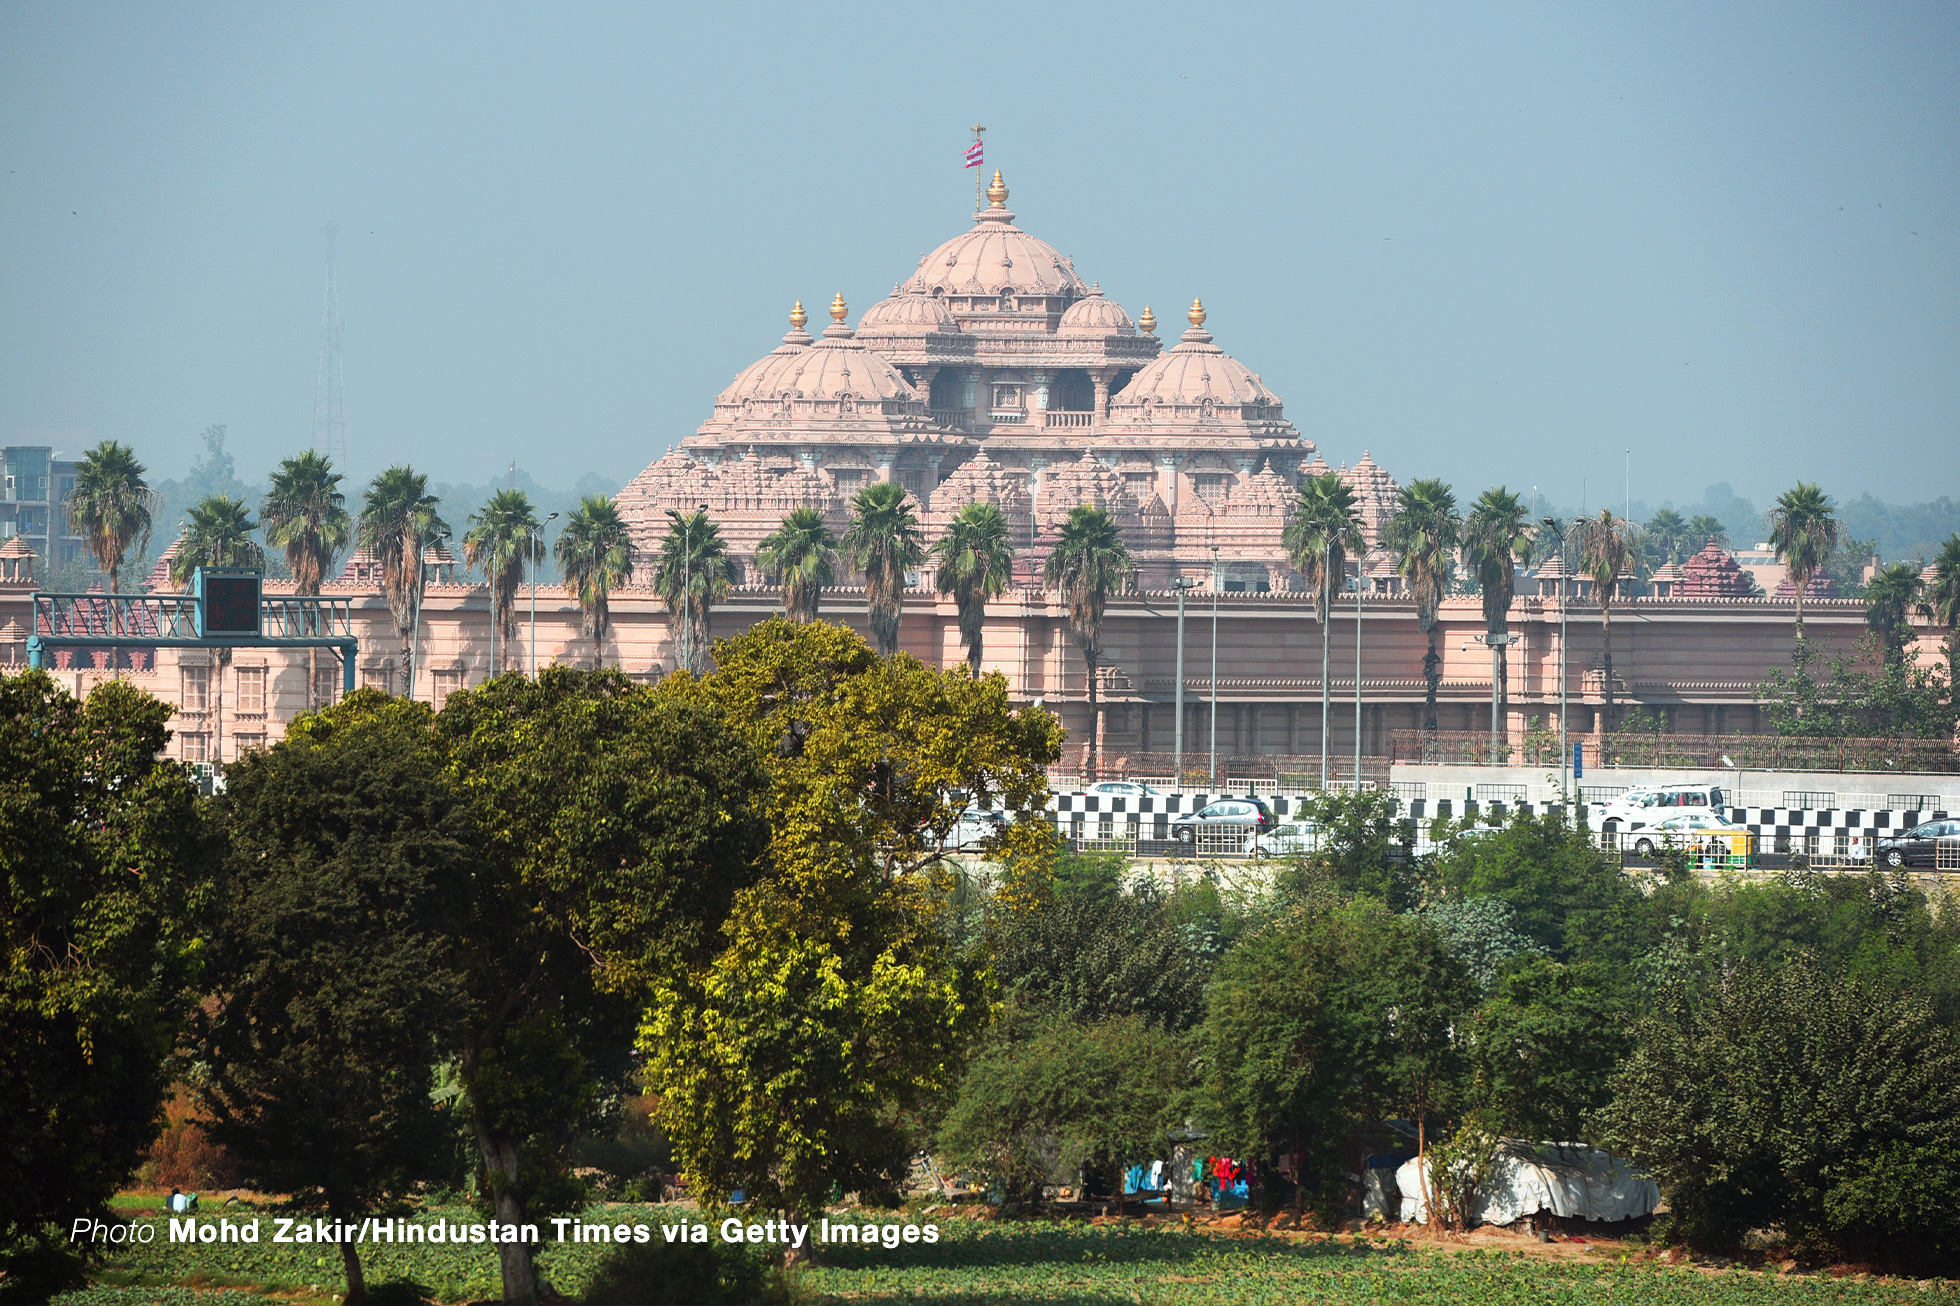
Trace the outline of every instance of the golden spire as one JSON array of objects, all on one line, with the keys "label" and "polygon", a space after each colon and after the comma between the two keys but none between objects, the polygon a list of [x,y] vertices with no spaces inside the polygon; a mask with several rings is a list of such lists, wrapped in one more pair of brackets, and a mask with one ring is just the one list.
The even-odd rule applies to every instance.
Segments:
[{"label": "golden spire", "polygon": [[848,309],[840,290],[835,296],[829,310],[833,320],[841,323],[847,315]]},{"label": "golden spire", "polygon": [[1145,333],[1154,333],[1157,326],[1157,321],[1150,306],[1146,305],[1137,323]]},{"label": "golden spire", "polygon": [[1187,314],[1187,318],[1194,327],[1201,327],[1206,320],[1207,314],[1199,298],[1195,297],[1193,303]]},{"label": "golden spire", "polygon": [[804,306],[801,301],[797,300],[789,317],[792,326],[799,330],[804,327],[808,319]]},{"label": "golden spire", "polygon": [[1001,172],[997,169],[994,173],[992,182],[986,190],[986,194],[992,208],[1004,208],[1009,192],[1004,184]]}]

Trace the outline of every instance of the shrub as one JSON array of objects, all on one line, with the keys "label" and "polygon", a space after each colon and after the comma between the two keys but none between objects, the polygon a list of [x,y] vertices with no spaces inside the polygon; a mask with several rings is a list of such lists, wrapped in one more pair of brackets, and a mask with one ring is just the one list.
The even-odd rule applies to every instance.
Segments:
[{"label": "shrub", "polygon": [[236,1186],[237,1180],[236,1166],[230,1154],[208,1136],[209,1114],[198,1106],[181,1083],[166,1105],[164,1127],[150,1148],[149,1158],[138,1175],[143,1182],[161,1189],[180,1188],[190,1191],[205,1191]]},{"label": "shrub", "polygon": [[718,1306],[723,1303],[761,1306],[793,1300],[783,1273],[750,1248],[718,1243],[697,1244],[656,1242],[620,1244],[597,1265],[580,1300],[588,1306],[631,1306],[651,1302],[672,1303],[676,1306]]}]

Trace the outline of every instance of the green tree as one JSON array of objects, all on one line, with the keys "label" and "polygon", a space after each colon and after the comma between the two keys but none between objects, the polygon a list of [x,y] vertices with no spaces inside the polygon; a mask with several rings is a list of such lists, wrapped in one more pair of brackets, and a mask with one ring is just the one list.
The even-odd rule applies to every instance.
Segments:
[{"label": "green tree", "polygon": [[712,609],[740,579],[739,563],[729,554],[718,524],[708,519],[704,509],[686,516],[669,509],[670,526],[656,563],[655,589],[663,596],[670,616],[685,616],[686,636],[680,641],[679,666],[697,676],[703,671],[710,639]]},{"label": "green tree", "polygon": [[1436,645],[1436,632],[1441,600],[1449,592],[1460,535],[1460,521],[1451,487],[1439,479],[1429,478],[1416,480],[1400,490],[1394,512],[1382,528],[1382,545],[1398,555],[1398,572],[1415,602],[1418,624],[1428,643],[1423,663],[1426,688],[1424,731],[1435,732],[1441,661]]},{"label": "green tree", "polygon": [[1613,1101],[1602,1116],[1605,1142],[1649,1169],[1660,1183],[1677,1226],[1697,1243],[1733,1247],[1750,1229],[1779,1228],[1794,1246],[1827,1250],[1831,1257],[1938,1268],[1960,1252],[1960,1225],[1947,1204],[1922,1199],[1960,1179],[1960,1041],[1923,998],[1866,978],[1833,973],[1806,957],[1773,968],[1745,963],[1725,969],[1706,990],[1679,984],[1664,991],[1652,1014],[1633,1023],[1634,1050],[1612,1081]]},{"label": "green tree", "polygon": [[853,497],[852,518],[842,543],[854,567],[865,576],[869,622],[880,656],[890,656],[896,652],[906,572],[920,564],[924,557],[920,528],[904,487],[888,481],[867,486]]},{"label": "green tree", "polygon": [[1857,739],[1886,738],[1943,739],[1952,736],[1960,703],[1955,702],[1949,677],[1938,668],[1921,666],[1911,659],[1889,666],[1876,636],[1868,634],[1853,653],[1832,652],[1827,663],[1817,645],[1807,637],[1796,640],[1789,672],[1777,667],[1751,690],[1776,735]]},{"label": "green tree", "polygon": [[1610,1101],[1609,1080],[1630,1049],[1627,1027],[1633,1011],[1619,969],[1602,962],[1561,963],[1547,957],[1523,954],[1504,968],[1493,991],[1475,1012],[1468,1045],[1474,1097],[1489,1112],[1503,1133],[1533,1141],[1576,1142],[1588,1139],[1593,1115]]},{"label": "green tree", "polygon": [[1444,831],[1434,859],[1436,881],[1444,893],[1468,899],[1491,896],[1509,905],[1517,929],[1562,963],[1590,960],[1626,965],[1654,944],[1653,922],[1642,891],[1559,813],[1536,814],[1515,808],[1500,827],[1477,827],[1468,822]]},{"label": "green tree", "polygon": [[1493,678],[1497,688],[1494,733],[1500,729],[1508,707],[1508,612],[1514,598],[1517,562],[1528,554],[1531,544],[1525,502],[1501,485],[1483,493],[1464,520],[1463,542],[1466,562],[1476,577],[1491,646]]},{"label": "green tree", "polygon": [[[764,780],[754,749],[712,706],[633,684],[618,672],[551,667],[533,679],[504,676],[475,691],[452,695],[433,722],[451,786],[466,800],[478,831],[475,852],[486,865],[470,898],[471,926],[457,955],[467,1000],[455,1046],[482,1171],[482,1207],[500,1223],[536,1222],[581,1208],[586,1194],[566,1164],[567,1144],[617,1094],[644,994],[671,973],[704,963],[732,905],[756,876],[767,832],[759,806]],[[535,1297],[535,1272],[528,1244],[500,1244],[505,1302],[529,1302]]]},{"label": "green tree", "polygon": [[[1344,895],[1369,895],[1402,910],[1414,906],[1413,887],[1397,871],[1408,863],[1403,824],[1397,817],[1397,800],[1388,793],[1374,789],[1322,791],[1311,796],[1300,814],[1313,823],[1318,837],[1315,850],[1301,859],[1313,874],[1334,884]],[[1413,822],[1406,832],[1413,838]]]},{"label": "green tree", "polygon": [[629,581],[633,572],[631,534],[613,501],[602,496],[586,496],[570,515],[553,548],[568,593],[576,597],[583,613],[583,631],[594,640],[594,670],[603,665],[603,646],[610,623],[609,595],[612,589]]},{"label": "green tree", "polygon": [[122,681],[103,684],[79,704],[40,670],[0,678],[0,866],[7,974],[0,997],[0,1184],[9,1196],[0,1217],[0,1260],[11,1296],[44,1300],[77,1279],[74,1252],[61,1232],[80,1215],[111,1219],[107,1202],[136,1168],[156,1135],[178,1035],[196,1002],[209,895],[207,846],[193,788],[182,765],[159,759],[168,739],[168,707]]},{"label": "green tree", "polygon": [[[354,1223],[369,1213],[407,1214],[405,1199],[419,1181],[436,1178],[451,1140],[444,1116],[431,1099],[432,1069],[446,1052],[465,993],[452,954],[468,931],[468,904],[478,881],[473,823],[447,780],[425,706],[367,690],[328,712],[323,725],[232,765],[219,809],[228,837],[225,908],[212,934],[205,980],[213,996],[199,1021],[200,1089],[213,1118],[206,1132],[234,1158],[249,1185],[288,1195],[291,1208]],[[365,1283],[357,1243],[340,1243],[350,1304],[366,1300]]]},{"label": "green tree", "polygon": [[198,568],[263,568],[265,551],[250,536],[259,524],[251,520],[248,505],[237,499],[219,496],[207,499],[191,508],[188,523],[180,539],[178,552],[172,559],[169,572],[172,583],[179,586],[187,585]]},{"label": "green tree", "polygon": [[493,674],[499,674],[511,660],[510,650],[517,636],[516,592],[524,580],[526,561],[538,551],[540,525],[528,494],[515,488],[496,491],[480,511],[469,516],[470,527],[464,537],[466,563],[483,571],[489,588],[494,642],[499,633],[502,639],[502,657],[493,657]]},{"label": "green tree", "polygon": [[[353,524],[340,489],[341,474],[332,471],[329,458],[312,450],[286,459],[273,472],[269,489],[260,504],[259,515],[268,545],[282,551],[299,596],[317,596],[340,551],[346,547],[353,534]],[[308,648],[308,707],[317,706],[318,650]]]},{"label": "green tree", "polygon": [[1322,659],[1321,672],[1322,710],[1321,733],[1324,742],[1328,731],[1329,677],[1331,654],[1330,606],[1333,589],[1344,576],[1347,556],[1361,556],[1366,546],[1353,490],[1334,472],[1322,476],[1304,478],[1300,487],[1294,516],[1282,534],[1291,564],[1302,574],[1314,596],[1315,613],[1322,630]]},{"label": "green tree", "polygon": [[368,485],[356,527],[357,546],[369,552],[381,568],[384,594],[400,640],[404,693],[413,697],[415,670],[414,640],[426,578],[424,552],[449,534],[449,527],[440,519],[438,499],[427,491],[427,477],[404,465],[392,466],[376,476]]},{"label": "green tree", "polygon": [[1695,525],[1671,508],[1662,508],[1651,515],[1644,528],[1641,539],[1645,549],[1644,559],[1650,571],[1668,563],[1678,564],[1706,543],[1706,537],[1695,538]]},{"label": "green tree", "polygon": [[1803,634],[1802,605],[1804,591],[1813,576],[1825,563],[1838,538],[1838,526],[1834,506],[1815,484],[1800,483],[1781,495],[1768,515],[1769,542],[1786,567],[1795,592],[1795,624],[1798,636]]},{"label": "green tree", "polygon": [[818,510],[806,507],[794,509],[785,517],[779,529],[760,541],[755,560],[766,581],[782,586],[785,615],[792,621],[803,622],[817,619],[822,589],[835,583],[836,542]]},{"label": "green tree", "polygon": [[1616,725],[1616,686],[1613,666],[1611,611],[1620,579],[1629,572],[1634,558],[1634,539],[1632,525],[1627,519],[1614,517],[1608,509],[1602,509],[1598,518],[1582,518],[1575,521],[1571,530],[1572,543],[1579,555],[1579,569],[1592,579],[1602,621],[1604,716],[1606,728],[1610,730]]},{"label": "green tree", "polygon": [[969,1039],[987,1015],[979,978],[955,956],[942,922],[949,898],[940,844],[968,802],[988,799],[1008,813],[1038,817],[1046,802],[1045,768],[1059,754],[1060,726],[1041,709],[1010,710],[1003,679],[927,669],[910,657],[879,658],[854,632],[824,622],[769,621],[715,647],[716,671],[696,682],[670,677],[661,692],[712,701],[749,740],[768,766],[766,878],[738,897],[719,956],[659,985],[641,1031],[649,1087],[662,1098],[661,1117],[692,1190],[711,1202],[738,1186],[763,1207],[814,1212],[837,1183],[846,1191],[895,1194],[908,1162],[908,1143],[893,1123],[951,1088]]},{"label": "green tree", "polygon": [[1132,588],[1136,567],[1112,517],[1102,508],[1079,503],[1058,527],[1056,544],[1044,564],[1044,585],[1060,591],[1068,610],[1067,621],[1085,662],[1091,728],[1087,773],[1092,776],[1098,773],[1102,726],[1097,670],[1100,653],[1100,632],[1108,597]]},{"label": "green tree", "polygon": [[1013,550],[1008,540],[1008,522],[999,508],[991,503],[975,502],[964,505],[949,524],[946,534],[929,551],[936,565],[935,584],[938,593],[954,596],[962,640],[971,674],[980,675],[986,602],[1004,593],[1011,579]]},{"label": "green tree", "polygon": [[1719,546],[1727,546],[1730,542],[1730,534],[1721,521],[1711,514],[1696,514],[1688,523],[1688,534],[1684,549],[1691,556],[1712,541]]},{"label": "green tree", "polygon": [[145,479],[146,467],[136,460],[133,450],[117,441],[103,441],[91,448],[77,464],[75,489],[68,501],[68,514],[79,528],[96,563],[109,579],[110,593],[121,593],[121,570],[131,552],[140,555],[147,548],[153,526],[156,497]]},{"label": "green tree", "polygon": [[1918,607],[1920,614],[1947,631],[1948,675],[1949,685],[1960,684],[1960,532],[1949,536],[1933,563],[1934,574]]},{"label": "green tree", "polygon": [[1899,666],[1905,662],[1905,644],[1911,634],[1910,613],[1921,591],[1920,567],[1906,561],[1882,568],[1866,588],[1867,624],[1879,637],[1883,645],[1887,666]]}]

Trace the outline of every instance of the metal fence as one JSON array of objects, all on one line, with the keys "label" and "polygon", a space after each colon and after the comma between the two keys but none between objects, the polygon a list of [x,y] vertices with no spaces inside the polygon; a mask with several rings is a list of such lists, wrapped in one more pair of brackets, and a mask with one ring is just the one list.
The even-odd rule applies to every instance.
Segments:
[{"label": "metal fence", "polygon": [[[1317,789],[1353,789],[1357,781],[1353,755],[1330,754],[1326,783],[1321,783],[1319,755],[1264,754],[1219,756],[1215,774],[1208,755],[1200,751],[1185,751],[1180,775],[1176,753],[1138,752],[1103,757],[1098,775],[1090,776],[1073,769],[1053,768],[1049,774],[1050,787],[1059,791],[1097,780],[1138,780],[1169,791],[1300,792]],[[1387,787],[1391,759],[1383,756],[1363,756],[1358,779],[1363,788]]]},{"label": "metal fence", "polygon": [[[1783,737],[1766,735],[1699,735],[1633,733],[1584,737],[1586,767],[1664,767],[1710,769],[1960,773],[1960,755],[1947,740]],[[1525,747],[1501,741],[1494,749],[1488,732],[1398,730],[1393,733],[1391,760],[1406,763],[1462,765],[1559,765],[1561,760],[1555,742],[1547,749],[1540,739]]]}]

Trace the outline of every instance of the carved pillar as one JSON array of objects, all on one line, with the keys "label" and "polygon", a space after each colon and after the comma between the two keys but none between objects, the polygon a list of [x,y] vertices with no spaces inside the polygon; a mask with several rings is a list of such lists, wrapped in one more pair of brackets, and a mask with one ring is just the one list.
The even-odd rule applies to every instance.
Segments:
[{"label": "carved pillar", "polygon": [[1110,395],[1109,387],[1111,376],[1108,372],[1099,370],[1092,377],[1094,388],[1094,406],[1095,419],[1098,424],[1108,415],[1108,406]]}]

